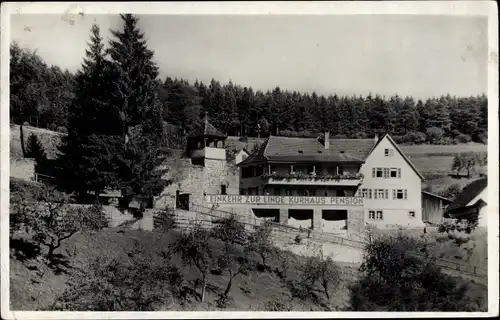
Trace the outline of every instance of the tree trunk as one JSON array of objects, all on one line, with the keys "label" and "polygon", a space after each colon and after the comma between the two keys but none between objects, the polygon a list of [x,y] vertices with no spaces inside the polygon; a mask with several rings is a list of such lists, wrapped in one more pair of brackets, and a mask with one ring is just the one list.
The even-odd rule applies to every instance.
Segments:
[{"label": "tree trunk", "polygon": [[233,278],[230,278],[228,284],[224,293],[224,296],[227,297],[229,293],[232,286],[232,284]]},{"label": "tree trunk", "polygon": [[328,291],[328,285],[325,281],[323,284],[325,294],[328,300],[330,300],[330,297]]},{"label": "tree trunk", "polygon": [[56,248],[56,247],[52,245],[48,247],[48,252],[47,257],[50,263],[52,263],[53,258],[54,254],[54,252]]},{"label": "tree trunk", "polygon": [[24,125],[20,124],[20,140],[22,152],[24,159],[26,156],[26,151],[25,147],[24,136],[23,126]]},{"label": "tree trunk", "polygon": [[206,275],[204,272],[203,276],[202,283],[201,302],[204,302],[206,287],[207,282],[206,279]]}]

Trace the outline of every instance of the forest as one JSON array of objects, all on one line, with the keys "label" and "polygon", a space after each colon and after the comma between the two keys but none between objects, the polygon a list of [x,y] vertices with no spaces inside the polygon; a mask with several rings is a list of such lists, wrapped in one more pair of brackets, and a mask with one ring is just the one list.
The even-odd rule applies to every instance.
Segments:
[{"label": "forest", "polygon": [[[163,79],[158,78],[157,88],[162,110],[163,121],[180,133],[188,134],[207,114],[216,128],[230,136],[263,137],[270,135],[313,137],[324,131],[330,131],[332,137],[345,138],[365,138],[378,134],[389,133],[401,144],[448,144],[474,142],[487,143],[487,97],[483,95],[464,97],[446,95],[419,100],[409,96],[397,96],[385,97],[375,94],[348,96],[340,96],[333,93],[327,96],[304,92],[292,91],[277,87],[264,92],[236,84],[229,80],[226,84],[214,79],[207,83],[200,81],[191,82],[170,75]],[[11,44],[10,78],[10,114],[12,123],[26,124],[66,133],[68,125],[68,108],[74,102],[76,86],[76,75],[57,66],[49,66],[37,52],[20,47],[16,42]]]}]

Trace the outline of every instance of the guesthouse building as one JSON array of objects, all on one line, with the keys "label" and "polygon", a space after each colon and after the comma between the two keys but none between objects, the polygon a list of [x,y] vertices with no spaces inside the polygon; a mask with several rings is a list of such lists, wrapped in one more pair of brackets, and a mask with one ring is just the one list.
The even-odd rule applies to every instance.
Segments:
[{"label": "guesthouse building", "polygon": [[222,207],[251,207],[253,214],[259,217],[275,217],[278,222],[298,227],[318,229],[332,233],[338,233],[344,230],[359,231],[365,227],[367,223],[383,228],[398,227],[423,227],[422,210],[422,192],[421,188],[423,177],[388,134],[372,139],[330,139],[328,132],[321,138],[304,138],[269,136],[258,149],[238,164],[240,177],[238,197],[225,198],[207,197],[206,202]]}]

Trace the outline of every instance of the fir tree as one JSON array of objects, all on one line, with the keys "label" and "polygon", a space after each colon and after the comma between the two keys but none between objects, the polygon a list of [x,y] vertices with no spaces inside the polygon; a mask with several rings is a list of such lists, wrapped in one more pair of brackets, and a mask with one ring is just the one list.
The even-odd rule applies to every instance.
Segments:
[{"label": "fir tree", "polygon": [[117,114],[110,105],[108,95],[111,81],[109,63],[105,58],[105,54],[99,27],[94,24],[91,29],[91,36],[89,45],[81,69],[76,73],[75,98],[68,111],[69,115],[68,124],[68,135],[63,139],[63,143],[60,148],[61,154],[58,159],[59,169],[57,180],[65,191],[75,192],[81,197],[86,195],[88,191],[93,191],[96,195],[108,188],[113,186],[116,177],[115,155],[119,146],[119,131]]},{"label": "fir tree", "polygon": [[161,193],[167,182],[162,178],[166,170],[160,169],[164,159],[162,149],[165,140],[164,127],[162,119],[162,106],[159,99],[160,83],[158,79],[158,68],[153,61],[153,52],[147,48],[146,41],[143,34],[137,26],[139,19],[131,14],[125,14],[121,16],[124,24],[121,30],[111,30],[115,39],[110,41],[109,53],[113,61],[113,72],[116,78],[112,94],[113,105],[120,107],[121,123],[121,132],[124,142],[118,153],[118,182],[123,195],[127,203],[134,199],[141,203],[141,207],[147,201]]}]

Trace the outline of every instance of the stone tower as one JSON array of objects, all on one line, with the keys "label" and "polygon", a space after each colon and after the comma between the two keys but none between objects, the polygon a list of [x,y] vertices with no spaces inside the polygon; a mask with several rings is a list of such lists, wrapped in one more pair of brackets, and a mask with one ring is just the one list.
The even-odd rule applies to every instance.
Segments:
[{"label": "stone tower", "polygon": [[181,207],[187,207],[186,203],[188,203],[192,211],[196,205],[208,207],[211,205],[204,203],[205,194],[239,194],[239,172],[236,167],[228,165],[226,158],[226,151],[225,149],[227,136],[215,128],[209,121],[208,117],[205,116],[203,123],[187,138],[186,158],[182,159],[182,167],[181,172],[171,185],[164,190],[156,203],[157,207],[169,206],[172,207],[179,207],[179,200],[183,203]]}]

